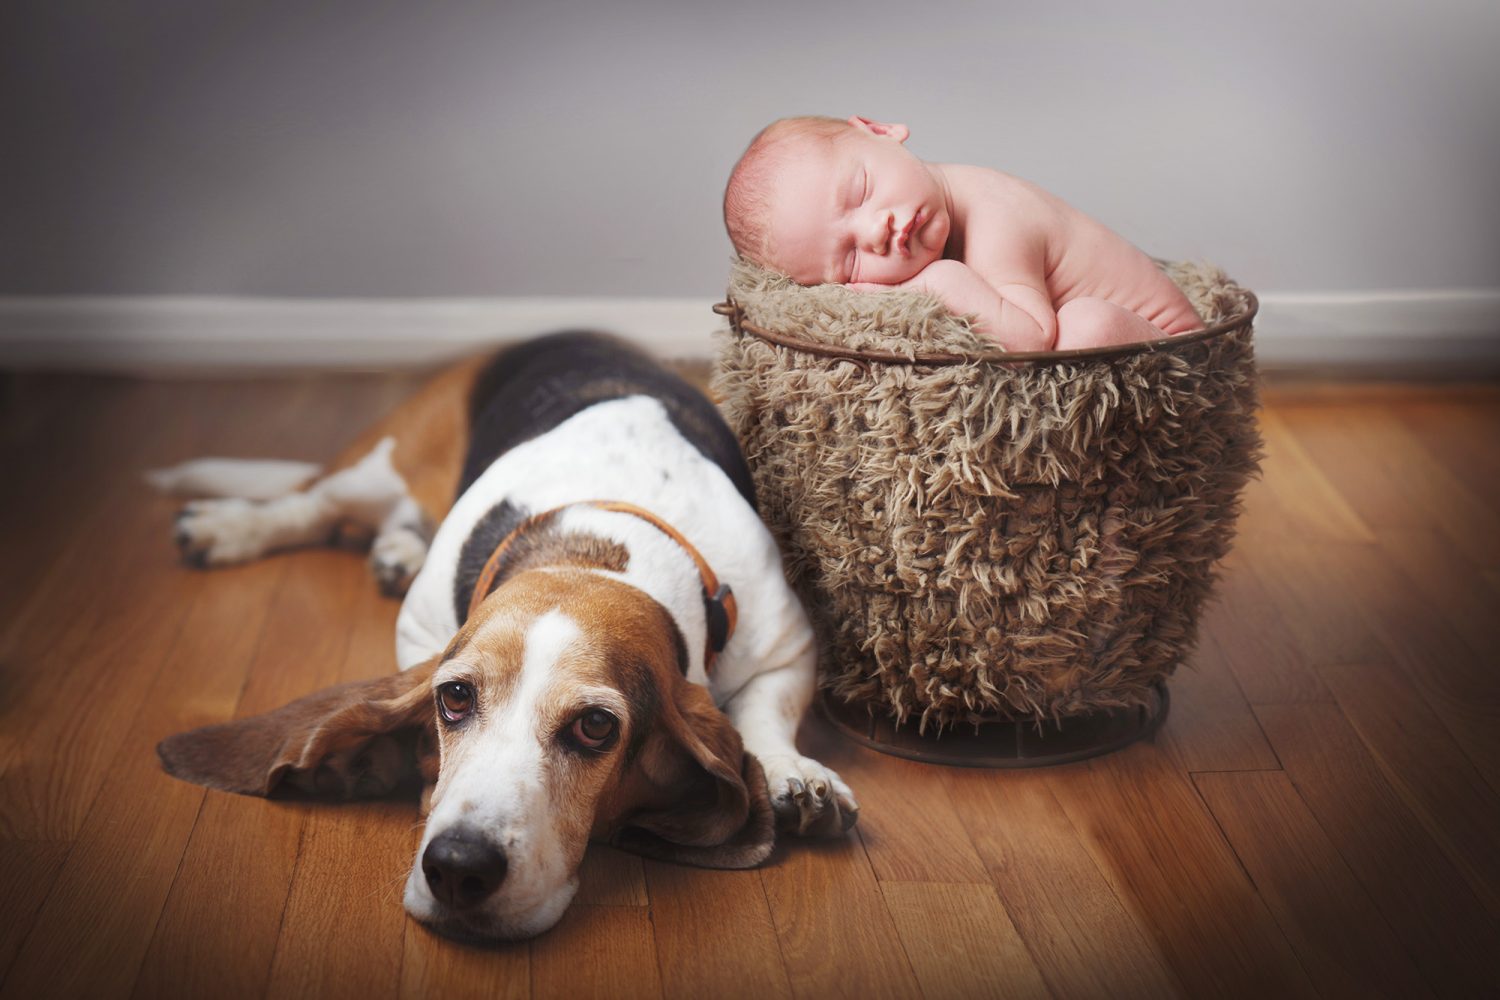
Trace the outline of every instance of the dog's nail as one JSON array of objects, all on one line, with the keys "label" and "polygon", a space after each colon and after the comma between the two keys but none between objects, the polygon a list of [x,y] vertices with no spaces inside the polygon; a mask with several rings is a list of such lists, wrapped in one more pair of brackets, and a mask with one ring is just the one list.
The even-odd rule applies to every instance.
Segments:
[{"label": "dog's nail", "polygon": [[812,783],[811,787],[811,792],[814,798],[821,802],[827,799],[829,790],[827,783],[820,780]]},{"label": "dog's nail", "polygon": [[846,832],[853,828],[857,822],[859,813],[857,808],[841,811],[841,825],[840,832]]},{"label": "dog's nail", "polygon": [[208,554],[206,550],[196,550],[184,549],[182,555],[183,562],[191,567],[198,569],[203,569],[207,568],[208,558]]}]

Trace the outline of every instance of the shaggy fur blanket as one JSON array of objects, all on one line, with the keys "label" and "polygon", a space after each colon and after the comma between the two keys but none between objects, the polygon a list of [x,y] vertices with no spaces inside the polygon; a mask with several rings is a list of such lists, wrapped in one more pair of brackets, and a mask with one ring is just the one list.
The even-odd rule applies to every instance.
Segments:
[{"label": "shaggy fur blanket", "polygon": [[1194,646],[1198,616],[1214,582],[1215,565],[1230,548],[1242,487],[1258,469],[1257,389],[1249,320],[1251,296],[1214,267],[1163,264],[1209,325],[1231,323],[1224,332],[1113,349],[1100,356],[1013,362],[932,297],[915,293],[858,294],[835,285],[806,288],[744,262],[735,262],[728,294],[746,323],[815,343],[914,355],[940,352],[973,355],[972,363],[944,366],[833,359],[768,343],[733,324],[723,333],[714,389],[749,458],[764,515],[783,546],[790,578],[807,603],[824,645],[821,682],[837,697],[925,727],[1003,719],[1060,719],[1094,710],[1148,704],[1151,685],[1170,674]]}]

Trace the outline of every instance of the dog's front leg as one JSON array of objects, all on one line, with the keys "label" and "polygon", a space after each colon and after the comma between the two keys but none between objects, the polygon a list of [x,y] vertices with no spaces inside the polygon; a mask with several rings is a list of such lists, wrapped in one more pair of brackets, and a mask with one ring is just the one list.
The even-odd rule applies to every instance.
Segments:
[{"label": "dog's front leg", "polygon": [[810,652],[787,666],[756,674],[723,708],[742,737],[745,748],[757,758],[764,769],[778,829],[804,836],[836,836],[850,829],[858,818],[858,805],[850,789],[834,770],[798,753],[795,744],[796,732],[811,700],[815,682],[815,655]]}]

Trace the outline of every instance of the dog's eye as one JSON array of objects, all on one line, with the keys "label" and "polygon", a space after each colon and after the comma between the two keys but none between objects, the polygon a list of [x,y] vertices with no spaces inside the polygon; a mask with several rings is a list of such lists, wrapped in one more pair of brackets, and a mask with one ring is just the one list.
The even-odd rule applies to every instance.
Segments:
[{"label": "dog's eye", "polygon": [[448,682],[439,686],[437,693],[437,700],[439,712],[444,721],[451,723],[459,722],[471,714],[474,706],[474,691],[470,685],[460,682]]},{"label": "dog's eye", "polygon": [[591,709],[579,717],[571,724],[570,735],[577,744],[589,749],[604,749],[615,737],[618,727],[618,722],[612,714],[601,709]]}]

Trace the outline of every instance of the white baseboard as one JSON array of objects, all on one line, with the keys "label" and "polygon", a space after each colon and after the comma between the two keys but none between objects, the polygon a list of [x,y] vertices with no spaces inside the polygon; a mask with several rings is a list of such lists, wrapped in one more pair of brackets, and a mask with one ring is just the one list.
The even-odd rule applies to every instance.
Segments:
[{"label": "white baseboard", "polygon": [[1261,295],[1262,309],[1255,325],[1256,351],[1262,367],[1280,369],[1342,369],[1347,371],[1458,377],[1492,377],[1500,373],[1500,289],[1460,289],[1452,290],[1400,290],[1332,293],[1306,292]]},{"label": "white baseboard", "polygon": [[[292,368],[380,369],[436,363],[492,345],[558,329],[584,327],[619,332],[664,357],[708,358],[713,351],[710,334],[724,322],[712,313],[710,299],[571,298],[415,299],[396,300],[187,297],[0,297],[0,367],[124,371],[278,370]],[[1320,369],[1476,377],[1500,374],[1500,293],[1499,289],[1264,294],[1256,330],[1257,352],[1263,367],[1280,369]]]},{"label": "white baseboard", "polygon": [[709,357],[711,332],[720,322],[708,300],[615,298],[371,299],[306,299],[151,296],[145,297],[0,297],[0,367],[112,370],[211,369],[262,370],[309,368],[373,370],[438,363],[502,343],[570,327],[608,330],[627,336],[663,357]]}]

